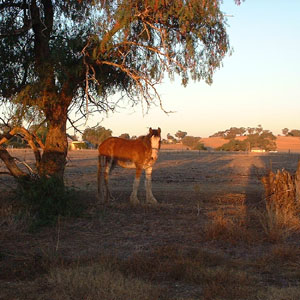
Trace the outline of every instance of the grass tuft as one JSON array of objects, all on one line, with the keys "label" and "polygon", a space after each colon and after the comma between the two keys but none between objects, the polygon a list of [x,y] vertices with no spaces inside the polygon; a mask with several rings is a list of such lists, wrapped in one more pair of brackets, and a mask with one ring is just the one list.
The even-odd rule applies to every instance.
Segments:
[{"label": "grass tuft", "polygon": [[298,215],[299,213],[298,208],[296,211],[294,206],[290,206],[287,202],[287,205],[279,205],[273,202],[266,202],[266,209],[260,215],[259,219],[267,238],[271,242],[280,242],[285,240],[294,233],[298,232],[300,228],[300,220]]},{"label": "grass tuft", "polygon": [[252,244],[257,238],[257,236],[253,230],[247,226],[247,222],[245,220],[245,216],[243,215],[230,216],[226,216],[223,210],[220,209],[215,212],[211,214],[212,218],[210,222],[206,225],[205,230],[205,235],[207,240],[219,240],[230,243],[230,244],[235,245],[242,242],[249,244]]}]

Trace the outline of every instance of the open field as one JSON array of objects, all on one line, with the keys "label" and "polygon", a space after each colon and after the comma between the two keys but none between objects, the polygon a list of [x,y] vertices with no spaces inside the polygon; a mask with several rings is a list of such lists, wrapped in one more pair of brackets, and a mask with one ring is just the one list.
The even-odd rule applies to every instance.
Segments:
[{"label": "open field", "polygon": [[[33,233],[28,231],[21,216],[16,213],[18,202],[13,193],[14,183],[9,176],[0,174],[0,299],[133,299],[216,300],[237,299],[292,300],[300,299],[300,221],[295,217],[290,225],[279,226],[265,208],[263,187],[259,179],[271,168],[275,170],[285,168],[292,173],[296,170],[299,154],[258,154],[181,151],[161,151],[159,159],[153,170],[153,193],[160,203],[155,206],[144,205],[130,206],[128,201],[132,186],[134,171],[116,168],[111,176],[110,185],[115,201],[108,204],[98,203],[95,196],[96,188],[97,152],[92,150],[70,151],[66,171],[66,184],[76,189],[77,196],[86,206],[82,216],[77,218],[60,218],[54,227],[43,228]],[[33,158],[30,150],[14,150],[14,155],[30,164]],[[145,198],[144,186],[141,182],[139,197],[142,202]],[[0,172],[5,169],[0,163]]]},{"label": "open field", "polygon": [[[276,147],[278,152],[283,152],[300,153],[300,138],[298,137],[286,136],[276,136]],[[218,137],[212,137],[210,138],[205,138],[201,139],[201,140],[207,148],[208,147],[215,148],[219,147],[228,142],[228,140]],[[246,138],[247,137],[237,137],[238,140],[242,140]]]},{"label": "open field", "polygon": [[[276,148],[278,152],[300,153],[300,137],[284,136],[277,136],[275,141],[276,143]],[[219,137],[211,137],[207,138],[201,138],[201,142],[203,143],[205,147],[215,149],[223,145],[229,141],[229,140]],[[187,148],[185,145],[177,144],[167,144],[161,146],[166,149],[183,150]],[[242,137],[236,137],[237,140],[242,140],[246,139],[246,135]]]}]

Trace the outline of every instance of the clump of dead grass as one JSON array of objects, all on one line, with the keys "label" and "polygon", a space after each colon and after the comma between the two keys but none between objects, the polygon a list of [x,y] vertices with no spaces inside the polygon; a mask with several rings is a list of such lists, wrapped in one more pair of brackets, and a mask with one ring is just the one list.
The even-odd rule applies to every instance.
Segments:
[{"label": "clump of dead grass", "polygon": [[297,177],[284,170],[280,171],[279,170],[275,173],[271,172],[262,178],[265,189],[265,211],[262,212],[259,219],[268,240],[272,242],[279,242],[285,240],[293,234],[299,232],[300,228],[300,205],[297,193]]},{"label": "clump of dead grass", "polygon": [[243,214],[241,210],[237,210],[237,213],[233,215],[226,215],[223,209],[219,209],[211,214],[211,219],[206,225],[204,232],[207,240],[220,240],[235,245],[239,243],[244,243],[251,244],[257,239],[257,235],[248,225],[247,215],[243,211]]},{"label": "clump of dead grass", "polygon": [[286,206],[284,205],[280,206],[275,203],[271,202],[266,203],[265,211],[261,212],[259,219],[267,238],[271,242],[280,242],[286,239],[294,233],[299,232],[300,228],[300,221],[298,209],[287,204]]}]

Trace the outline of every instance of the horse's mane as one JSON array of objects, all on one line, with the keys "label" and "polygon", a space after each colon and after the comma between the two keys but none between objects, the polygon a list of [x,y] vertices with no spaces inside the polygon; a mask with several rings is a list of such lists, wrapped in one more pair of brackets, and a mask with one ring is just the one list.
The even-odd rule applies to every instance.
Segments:
[{"label": "horse's mane", "polygon": [[142,143],[148,146],[151,146],[150,138],[151,136],[149,133],[148,135],[144,135],[140,136],[135,140],[138,140],[142,142]]},{"label": "horse's mane", "polygon": [[149,134],[147,135],[142,135],[136,138],[137,139],[143,139],[149,136]]},{"label": "horse's mane", "polygon": [[160,136],[160,130],[158,135],[158,130],[152,130],[152,133],[148,133],[147,135],[142,135],[137,138],[138,139],[143,139],[141,140],[150,139],[152,135],[156,136]]}]

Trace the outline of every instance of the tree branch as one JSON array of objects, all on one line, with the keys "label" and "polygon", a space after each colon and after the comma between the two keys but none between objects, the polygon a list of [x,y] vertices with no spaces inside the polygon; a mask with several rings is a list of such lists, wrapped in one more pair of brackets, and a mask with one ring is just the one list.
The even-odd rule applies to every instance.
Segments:
[{"label": "tree branch", "polygon": [[28,178],[29,176],[28,174],[24,172],[16,165],[15,160],[8,152],[4,147],[0,146],[0,158],[5,164],[11,175],[16,178]]},{"label": "tree branch", "polygon": [[22,127],[15,127],[8,133],[2,136],[0,140],[0,146],[5,143],[9,141],[12,137],[16,135],[21,134],[28,143],[33,151],[35,157],[37,170],[39,170],[41,159],[41,154],[35,143],[35,140],[44,150],[44,146],[42,142],[38,136],[34,134],[31,134],[29,131]]}]

